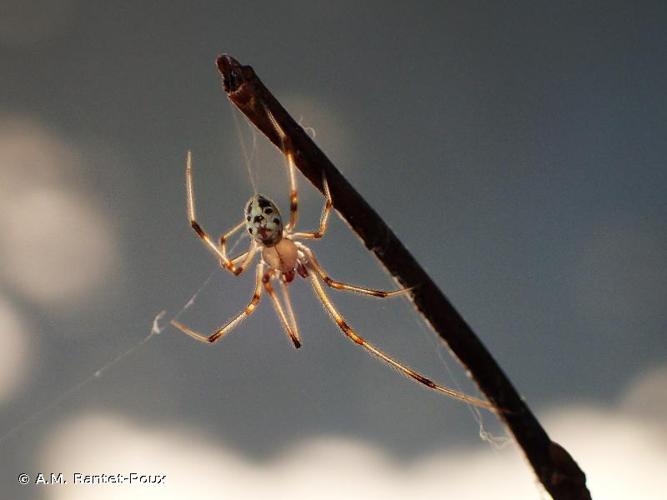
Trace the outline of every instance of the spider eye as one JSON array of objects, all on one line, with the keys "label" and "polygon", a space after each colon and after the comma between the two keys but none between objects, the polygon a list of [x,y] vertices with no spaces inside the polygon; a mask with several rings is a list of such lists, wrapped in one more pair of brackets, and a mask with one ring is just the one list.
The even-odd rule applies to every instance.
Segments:
[{"label": "spider eye", "polygon": [[273,213],[273,210],[270,208],[265,208],[264,210],[264,214],[269,215]]}]

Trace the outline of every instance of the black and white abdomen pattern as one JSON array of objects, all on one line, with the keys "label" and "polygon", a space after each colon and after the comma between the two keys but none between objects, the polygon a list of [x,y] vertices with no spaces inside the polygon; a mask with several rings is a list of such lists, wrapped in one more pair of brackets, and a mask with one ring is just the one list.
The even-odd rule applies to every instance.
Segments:
[{"label": "black and white abdomen pattern", "polygon": [[283,225],[281,216],[277,207],[271,200],[260,194],[256,194],[247,203],[245,216],[246,228],[252,238],[266,246],[272,246],[278,243],[282,237],[283,229]]}]

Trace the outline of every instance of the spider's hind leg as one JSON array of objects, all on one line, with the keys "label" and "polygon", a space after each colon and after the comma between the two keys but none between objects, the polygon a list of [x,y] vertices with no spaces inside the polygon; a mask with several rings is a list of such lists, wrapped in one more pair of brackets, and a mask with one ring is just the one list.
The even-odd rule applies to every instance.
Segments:
[{"label": "spider's hind leg", "polygon": [[492,411],[496,411],[496,407],[490,402],[482,400],[442,385],[436,383],[418,372],[403,364],[386,354],[357,334],[349,325],[334,306],[326,294],[316,275],[311,274],[311,283],[316,295],[341,330],[349,339],[389,365],[403,375],[451,398],[466,402],[472,405]]},{"label": "spider's hind leg", "polygon": [[289,317],[286,315],[281,303],[271,283],[271,275],[267,272],[262,280],[264,288],[271,299],[277,315],[285,332],[293,343],[296,349],[301,348],[301,343],[300,336],[288,291],[288,285],[280,280],[283,296]]}]

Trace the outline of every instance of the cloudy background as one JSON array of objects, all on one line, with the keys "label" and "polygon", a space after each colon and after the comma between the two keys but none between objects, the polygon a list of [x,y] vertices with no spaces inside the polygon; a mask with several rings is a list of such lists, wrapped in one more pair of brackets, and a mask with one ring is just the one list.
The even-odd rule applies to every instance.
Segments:
[{"label": "cloudy background", "polygon": [[[183,177],[185,152],[192,148],[201,222],[214,235],[236,224],[252,191],[248,167],[260,190],[286,208],[286,177],[281,157],[240,120],[238,129],[214,67],[215,56],[224,51],[251,65],[302,125],[312,128],[321,147],[413,252],[477,332],[555,440],[565,445],[585,471],[595,498],[657,498],[665,492],[664,466],[667,461],[667,340],[667,222],[665,8],[661,2],[424,2],[391,6],[383,2],[109,2],[1,0],[0,13],[0,481],[6,498],[53,500],[143,498],[432,498],[543,498],[528,466],[492,416],[435,395],[400,377],[344,339],[301,281],[291,291],[305,346],[298,353],[290,346],[268,303],[220,344],[205,347],[169,327],[142,345],[159,310],[171,318],[207,283],[180,320],[203,332],[213,330],[243,306],[252,292],[252,275],[236,278],[221,272],[186,223]],[[377,344],[440,382],[474,393],[474,385],[403,299],[385,302],[331,293],[350,322]],[[333,277],[387,289],[394,285],[336,216],[326,239],[312,245]],[[167,486],[19,486],[21,472],[167,474]],[[322,199],[302,180],[302,227],[316,226]],[[107,363],[139,345],[111,367]]]}]

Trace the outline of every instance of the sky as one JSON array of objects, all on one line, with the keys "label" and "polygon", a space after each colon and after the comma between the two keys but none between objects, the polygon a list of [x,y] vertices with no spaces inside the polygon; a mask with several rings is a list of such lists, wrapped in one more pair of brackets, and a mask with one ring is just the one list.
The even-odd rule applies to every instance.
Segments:
[{"label": "sky", "polygon": [[[11,499],[64,500],[138,498],[393,498],[546,499],[523,456],[493,416],[433,393],[405,379],[346,340],[319,305],[307,283],[298,279],[290,290],[304,345],[296,352],[267,302],[219,344],[203,346],[167,325],[172,317],[202,332],[211,332],[243,308],[252,294],[252,272],[237,278],[221,270],[186,223],[184,163],[191,149],[200,222],[214,236],[237,224],[254,185],[281,207],[289,207],[285,159],[234,112],[222,91],[214,60],[224,52],[249,65],[400,238],[474,329],[554,440],[569,450],[586,474],[594,498],[659,498],[667,485],[661,478],[667,458],[667,339],[667,222],[665,10],[661,2],[302,2],[110,2],[0,0],[0,18],[0,420],[0,482]],[[440,383],[477,395],[474,383],[403,297],[385,301],[332,291],[330,297],[359,334]],[[389,290],[396,285],[335,214],[325,239],[311,244],[322,264],[335,279]],[[72,484],[74,473],[166,476],[163,484],[89,485],[34,485],[37,474],[62,473]],[[316,227],[323,201],[321,195],[300,176],[301,228]],[[150,335],[155,316],[162,311],[158,334]],[[21,473],[30,475],[29,485],[18,484]]]}]

